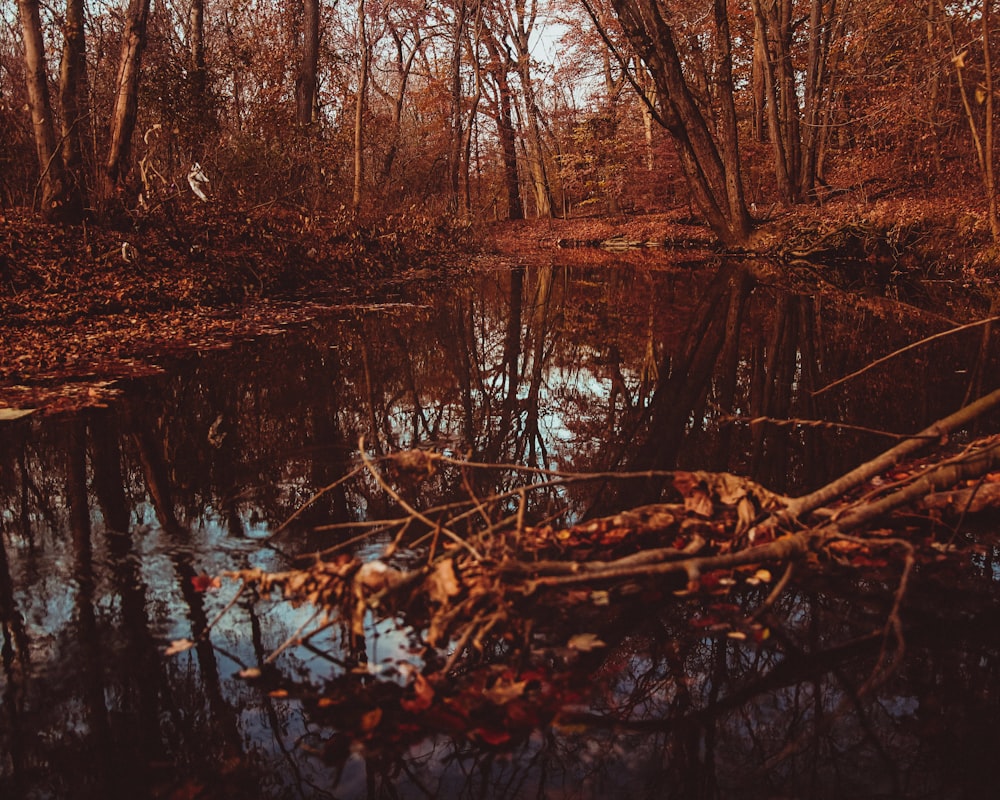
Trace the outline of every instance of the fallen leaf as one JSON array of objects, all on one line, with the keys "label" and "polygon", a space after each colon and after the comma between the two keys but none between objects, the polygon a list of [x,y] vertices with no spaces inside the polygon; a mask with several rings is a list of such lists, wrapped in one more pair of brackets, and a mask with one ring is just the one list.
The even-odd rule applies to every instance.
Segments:
[{"label": "fallen leaf", "polygon": [[199,593],[203,593],[209,590],[217,589],[221,587],[221,580],[217,577],[213,577],[203,573],[191,577],[191,583],[195,591]]},{"label": "fallen leaf", "polygon": [[360,723],[361,732],[368,733],[375,729],[381,721],[383,713],[381,708],[377,708],[363,714]]},{"label": "fallen leaf", "polygon": [[567,645],[568,648],[582,652],[589,652],[596,649],[607,646],[606,643],[601,640],[594,633],[584,633],[575,635],[570,639]]},{"label": "fallen leaf", "polygon": [[179,639],[171,642],[164,652],[164,656],[171,656],[186,651],[193,647],[195,643],[188,639]]},{"label": "fallen leaf", "polygon": [[596,590],[590,593],[590,599],[593,604],[597,606],[608,606],[610,603],[610,594],[605,590]]},{"label": "fallen leaf", "polygon": [[488,700],[496,705],[504,705],[521,696],[524,692],[527,681],[517,681],[507,680],[500,678],[489,688],[483,690],[483,694]]},{"label": "fallen leaf", "polygon": [[702,488],[698,487],[693,489],[691,493],[685,497],[684,502],[685,509],[689,512],[702,517],[708,518],[712,517],[714,510],[713,504],[709,495]]},{"label": "fallen leaf", "polygon": [[434,689],[422,674],[417,673],[413,684],[414,698],[404,698],[400,701],[400,705],[403,710],[412,713],[418,713],[427,709],[431,706],[434,696]]},{"label": "fallen leaf", "polygon": [[361,585],[373,592],[377,592],[387,588],[390,584],[390,580],[394,572],[389,566],[380,560],[375,560],[362,564],[358,571],[356,577],[356,581]]},{"label": "fallen leaf", "polygon": [[460,589],[454,570],[452,559],[444,559],[438,563],[434,571],[427,579],[427,589],[431,600],[442,605],[447,604],[448,600],[459,593]]}]

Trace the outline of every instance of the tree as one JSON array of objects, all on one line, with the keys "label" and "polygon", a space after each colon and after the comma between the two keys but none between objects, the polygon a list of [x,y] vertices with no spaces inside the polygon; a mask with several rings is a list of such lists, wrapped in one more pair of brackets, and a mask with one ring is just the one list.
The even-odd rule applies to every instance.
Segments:
[{"label": "tree", "polygon": [[110,126],[110,144],[104,168],[102,198],[105,203],[111,203],[122,187],[124,177],[128,173],[132,137],[135,129],[138,110],[138,95],[143,51],[146,43],[146,32],[151,0],[130,0],[125,20],[121,52]]},{"label": "tree", "polygon": [[535,204],[535,212],[538,217],[553,217],[553,201],[542,134],[541,113],[535,91],[530,48],[538,13],[537,0],[514,0],[513,8],[504,8],[509,37],[513,47],[516,68],[520,81],[524,113],[523,119],[525,136],[527,170],[530,176]]},{"label": "tree", "polygon": [[[696,42],[700,36],[710,36],[715,57],[714,82],[716,89],[711,116],[706,117],[704,100],[696,96],[693,86],[699,77],[690,64],[686,65],[678,48],[674,18],[660,0],[610,0],[628,42],[654,81],[656,106],[650,109],[673,139],[688,183],[695,201],[720,241],[727,246],[743,245],[749,238],[754,226],[746,205],[742,181],[737,128],[729,21],[725,0],[713,0],[713,27],[690,35]],[[602,27],[598,13],[589,5],[593,21]],[[643,97],[647,96],[632,74],[633,84]],[[619,54],[624,69],[628,62]]]},{"label": "tree", "polygon": [[57,146],[53,116],[46,74],[44,44],[39,8],[39,0],[18,0],[18,7],[24,42],[25,75],[40,177],[42,214],[48,220],[64,220],[75,216],[77,203],[66,177],[64,163]]},{"label": "tree", "polygon": [[86,44],[83,0],[67,0],[65,21],[63,29],[63,49],[60,70],[59,93],[61,109],[61,155],[68,179],[72,184],[73,202],[81,202],[86,193],[84,185],[84,153],[87,146],[87,121],[90,115],[87,93]]},{"label": "tree", "polygon": [[354,177],[352,203],[352,207],[356,213],[361,206],[364,163],[364,117],[367,88],[369,80],[371,51],[367,32],[365,0],[357,0],[357,12],[359,63],[358,85],[355,106],[354,135]]},{"label": "tree", "polygon": [[513,67],[513,59],[502,37],[489,27],[485,33],[483,40],[490,56],[485,73],[491,78],[494,85],[494,94],[492,105],[500,145],[503,170],[503,179],[507,204],[507,219],[512,220],[519,220],[525,217],[521,198],[516,147],[516,133],[512,117],[513,97],[509,77]]},{"label": "tree", "polygon": [[315,121],[318,104],[318,74],[320,31],[320,11],[319,0],[303,0],[302,46],[295,86],[296,110],[296,122],[304,128]]},{"label": "tree", "polygon": [[[808,14],[796,19],[794,0],[752,0],[754,23],[754,60],[755,94],[758,116],[758,134],[762,139],[764,117],[773,151],[773,160],[779,193],[786,203],[796,203],[810,197],[815,187],[821,143],[826,133],[824,107],[829,96],[833,78],[835,57],[840,53],[831,46],[840,30],[840,8],[836,1],[810,0]],[[805,50],[805,68],[797,65],[799,52]]]},{"label": "tree", "polygon": [[204,26],[205,0],[191,0],[191,4],[188,17],[188,35],[189,65],[191,80],[193,101],[198,105],[203,105],[206,99],[207,77],[207,67],[205,55]]},{"label": "tree", "polygon": [[403,6],[403,19],[396,19],[391,16],[387,18],[386,25],[393,47],[393,68],[389,72],[395,76],[395,87],[390,91],[373,82],[373,89],[391,105],[392,120],[388,146],[380,171],[382,183],[389,180],[399,151],[404,107],[409,83],[415,61],[424,43],[424,35],[421,29],[422,9]]},{"label": "tree", "polygon": [[963,108],[973,141],[985,193],[987,197],[988,220],[993,241],[1000,244],[1000,216],[998,212],[994,158],[994,84],[992,76],[992,50],[990,40],[991,0],[983,0],[979,10],[983,68],[983,76],[975,91],[975,101],[984,107],[984,120],[979,122],[973,108],[965,75],[970,54],[968,48],[960,49],[955,43],[953,28],[949,20],[946,24],[952,47],[951,61],[954,68]]}]

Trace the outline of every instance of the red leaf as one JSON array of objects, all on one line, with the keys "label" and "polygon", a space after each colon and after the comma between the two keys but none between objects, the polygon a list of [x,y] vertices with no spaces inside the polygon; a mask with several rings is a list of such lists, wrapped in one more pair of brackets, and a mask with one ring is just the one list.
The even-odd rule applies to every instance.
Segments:
[{"label": "red leaf", "polygon": [[196,592],[201,593],[211,590],[217,589],[221,587],[221,582],[219,578],[210,576],[204,573],[193,576],[190,578],[192,586]]},{"label": "red leaf", "polygon": [[511,737],[509,732],[503,730],[483,728],[481,727],[473,730],[472,732],[474,736],[484,743],[493,746],[499,746],[508,743]]},{"label": "red leaf", "polygon": [[405,698],[401,699],[400,705],[403,710],[410,713],[418,713],[426,710],[431,706],[434,696],[434,689],[422,674],[417,673],[413,687],[414,695],[413,699]]}]

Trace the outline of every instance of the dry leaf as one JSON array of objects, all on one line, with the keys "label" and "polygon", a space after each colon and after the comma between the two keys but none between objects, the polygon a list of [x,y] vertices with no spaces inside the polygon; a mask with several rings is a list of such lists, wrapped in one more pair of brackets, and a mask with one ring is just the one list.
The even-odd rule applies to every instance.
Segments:
[{"label": "dry leaf", "polygon": [[418,713],[427,709],[431,706],[434,696],[434,689],[422,674],[417,673],[413,684],[414,698],[404,698],[400,701],[400,705],[404,711],[411,713]]},{"label": "dry leaf", "polygon": [[35,412],[35,409],[0,408],[0,421],[12,421],[31,414]]},{"label": "dry leaf", "polygon": [[452,559],[446,559],[439,562],[434,571],[427,579],[427,589],[431,600],[443,605],[447,604],[448,600],[459,593],[460,589],[454,570]]},{"label": "dry leaf", "polygon": [[500,677],[492,687],[483,690],[483,694],[488,700],[496,705],[503,705],[523,695],[527,682],[525,681],[507,681]]},{"label": "dry leaf", "polygon": [[707,518],[711,518],[714,511],[713,503],[707,492],[703,489],[699,487],[694,489],[684,500],[685,509],[689,512]]},{"label": "dry leaf", "polygon": [[394,571],[383,562],[379,560],[376,560],[365,563],[359,568],[355,579],[357,583],[373,592],[377,592],[385,589],[389,585],[391,576]]},{"label": "dry leaf", "polygon": [[248,680],[252,680],[260,678],[262,673],[260,669],[255,667],[251,668],[246,668],[239,671],[238,676],[243,679]]},{"label": "dry leaf", "polygon": [[195,644],[192,640],[186,639],[179,639],[171,642],[164,652],[164,656],[171,656],[183,652],[192,648]]},{"label": "dry leaf", "polygon": [[568,648],[582,652],[588,652],[606,646],[606,643],[599,639],[596,634],[591,633],[575,634],[568,642]]},{"label": "dry leaf", "polygon": [[383,713],[381,708],[376,708],[362,715],[360,723],[361,732],[368,733],[375,729],[381,721]]},{"label": "dry leaf", "polygon": [[592,603],[597,606],[608,606],[610,603],[610,594],[605,590],[596,590],[591,592],[589,598]]}]

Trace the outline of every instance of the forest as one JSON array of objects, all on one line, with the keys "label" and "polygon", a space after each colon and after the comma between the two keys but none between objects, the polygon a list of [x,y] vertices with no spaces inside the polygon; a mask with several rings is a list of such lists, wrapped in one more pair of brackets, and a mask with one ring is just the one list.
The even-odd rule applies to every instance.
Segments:
[{"label": "forest", "polygon": [[881,198],[960,198],[947,214],[967,213],[995,239],[1000,234],[995,203],[994,148],[993,17],[989,3],[768,0],[660,3],[648,0],[455,2],[161,2],[44,4],[21,0],[6,9],[0,39],[0,202],[61,222],[147,217],[195,196],[226,209],[290,211],[317,225],[343,214],[375,219],[419,208],[423,213],[479,221],[642,213],[682,207],[709,226],[724,246],[743,246],[778,210],[822,203],[848,193],[865,205]]},{"label": "forest", "polygon": [[9,797],[650,797],[707,798],[988,796],[1000,709],[1000,453],[999,322],[1000,212],[997,206],[995,65],[1000,25],[993,3],[929,0],[68,0],[18,0],[0,9],[0,792]]}]

